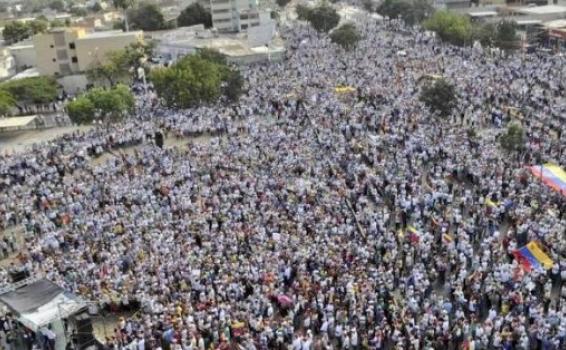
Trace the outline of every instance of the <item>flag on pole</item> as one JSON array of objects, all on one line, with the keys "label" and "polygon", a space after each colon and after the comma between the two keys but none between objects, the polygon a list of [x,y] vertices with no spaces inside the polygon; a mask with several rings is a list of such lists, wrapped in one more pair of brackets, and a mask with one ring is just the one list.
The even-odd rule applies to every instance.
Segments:
[{"label": "flag on pole", "polygon": [[550,257],[541,249],[537,242],[531,241],[526,245],[518,249],[513,252],[514,257],[518,260],[521,265],[525,270],[530,271],[533,269],[551,269],[554,263]]}]

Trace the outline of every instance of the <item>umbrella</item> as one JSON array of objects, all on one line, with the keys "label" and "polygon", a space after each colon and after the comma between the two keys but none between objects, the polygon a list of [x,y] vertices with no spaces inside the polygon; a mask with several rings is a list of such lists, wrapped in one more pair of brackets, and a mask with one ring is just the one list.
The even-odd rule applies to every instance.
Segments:
[{"label": "umbrella", "polygon": [[291,306],[293,303],[292,299],[289,297],[283,294],[282,294],[277,297],[277,299],[278,303],[282,306],[287,307]]}]

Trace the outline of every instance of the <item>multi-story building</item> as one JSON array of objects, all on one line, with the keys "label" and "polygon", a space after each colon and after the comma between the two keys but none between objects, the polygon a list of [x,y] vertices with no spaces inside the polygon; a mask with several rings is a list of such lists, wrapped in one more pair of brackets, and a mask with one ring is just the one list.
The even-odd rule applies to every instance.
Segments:
[{"label": "multi-story building", "polygon": [[244,31],[251,27],[255,27],[260,25],[260,19],[257,0],[210,0],[210,4],[213,27],[222,32],[235,32]]},{"label": "multi-story building", "polygon": [[34,36],[33,40],[36,53],[37,67],[39,71],[42,75],[50,75],[63,76],[83,72],[97,62],[103,62],[106,58],[106,54],[111,51],[122,49],[131,44],[143,40],[143,32],[139,31],[126,32],[116,31],[87,33],[84,28],[55,28],[46,33]]}]

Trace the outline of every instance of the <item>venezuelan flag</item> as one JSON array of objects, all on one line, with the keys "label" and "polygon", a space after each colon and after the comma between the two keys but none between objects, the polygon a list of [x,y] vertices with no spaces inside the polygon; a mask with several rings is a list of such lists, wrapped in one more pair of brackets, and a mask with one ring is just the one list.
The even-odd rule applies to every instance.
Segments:
[{"label": "venezuelan flag", "polygon": [[499,206],[499,203],[497,202],[492,201],[491,198],[486,198],[485,203],[486,205],[490,207],[495,208]]},{"label": "venezuelan flag", "polygon": [[418,231],[415,227],[409,225],[407,228],[407,230],[409,233],[409,238],[411,242],[415,243],[419,242],[420,238],[420,235]]},{"label": "venezuelan flag", "polygon": [[448,244],[454,241],[453,237],[449,234],[447,233],[442,235],[442,239],[444,243]]},{"label": "venezuelan flag", "polygon": [[539,165],[531,166],[530,170],[535,176],[540,178],[546,185],[566,196],[566,173],[563,169],[558,166],[553,164],[548,163],[544,165]]},{"label": "venezuelan flag", "polygon": [[551,258],[547,254],[543,252],[539,245],[536,242],[532,241],[525,246],[518,249],[513,252],[513,254],[518,261],[525,270],[530,271],[534,268],[537,269],[551,269],[554,263]]}]

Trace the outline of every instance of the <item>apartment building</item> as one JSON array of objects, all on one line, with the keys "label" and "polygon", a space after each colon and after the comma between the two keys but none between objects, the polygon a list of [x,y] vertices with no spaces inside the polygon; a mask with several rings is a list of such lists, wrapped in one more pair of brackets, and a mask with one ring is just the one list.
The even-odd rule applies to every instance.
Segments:
[{"label": "apartment building", "polygon": [[34,48],[36,52],[37,67],[41,75],[48,75],[63,76],[83,72],[89,68],[94,62],[103,62],[108,52],[110,51],[122,49],[131,44],[143,40],[143,32],[139,31],[126,32],[118,31],[114,31],[87,33],[84,28],[55,28],[46,33],[37,35],[33,37]]},{"label": "apartment building", "polygon": [[244,31],[251,27],[255,27],[260,25],[260,16],[258,8],[257,0],[210,0],[210,5],[212,17],[213,27],[222,32],[237,32]]}]

